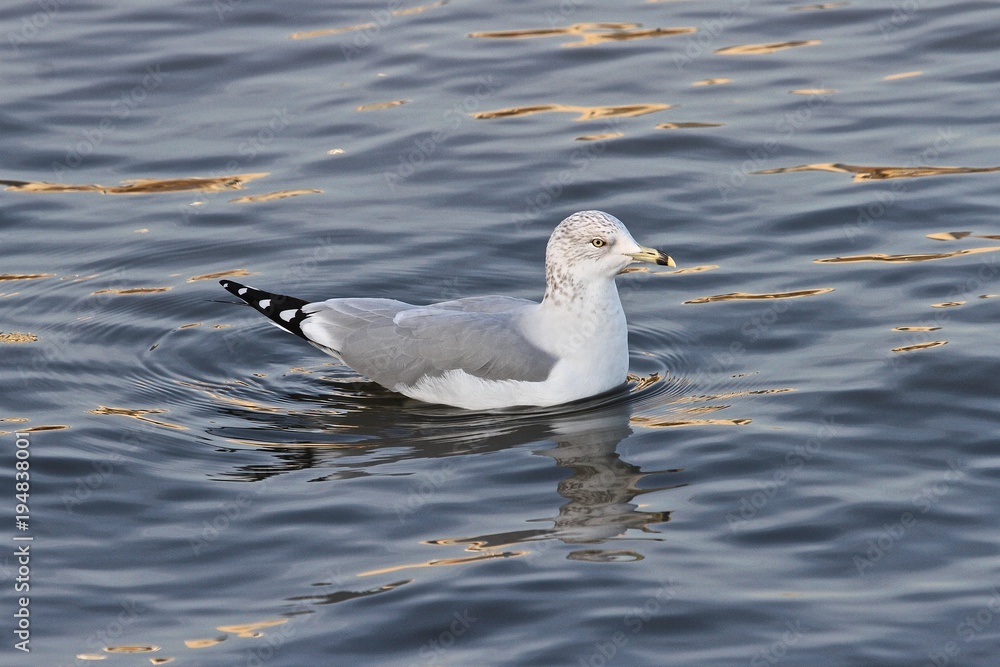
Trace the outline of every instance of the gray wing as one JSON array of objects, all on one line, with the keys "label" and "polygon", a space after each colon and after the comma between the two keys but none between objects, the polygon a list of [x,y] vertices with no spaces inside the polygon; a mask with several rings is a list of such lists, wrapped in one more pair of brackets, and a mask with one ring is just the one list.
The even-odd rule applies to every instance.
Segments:
[{"label": "gray wing", "polygon": [[338,299],[311,304],[304,309],[310,314],[302,324],[302,330],[311,341],[334,352],[352,369],[383,385],[391,388],[400,384],[412,386],[424,377],[434,377],[457,368],[482,379],[538,381],[546,380],[557,359],[533,344],[524,334],[520,324],[527,301],[502,297],[479,297],[421,307],[385,299]]}]

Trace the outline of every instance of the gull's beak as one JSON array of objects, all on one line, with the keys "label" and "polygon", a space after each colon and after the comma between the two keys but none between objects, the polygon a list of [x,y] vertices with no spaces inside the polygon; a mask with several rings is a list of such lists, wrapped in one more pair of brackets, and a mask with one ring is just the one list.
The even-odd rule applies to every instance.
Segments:
[{"label": "gull's beak", "polygon": [[633,260],[641,262],[653,263],[664,266],[675,267],[676,265],[674,261],[670,256],[663,252],[653,248],[645,247],[640,246],[640,251],[635,253],[627,253]]}]

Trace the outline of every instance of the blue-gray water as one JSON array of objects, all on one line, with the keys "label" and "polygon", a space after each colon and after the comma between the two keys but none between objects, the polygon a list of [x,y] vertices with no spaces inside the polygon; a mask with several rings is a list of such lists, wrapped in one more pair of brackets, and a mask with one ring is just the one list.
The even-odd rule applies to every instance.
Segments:
[{"label": "blue-gray water", "polygon": [[[179,665],[938,665],[993,665],[1000,650],[998,339],[1000,228],[997,222],[1000,5],[990,2],[794,2],[735,0],[696,2],[269,2],[245,0],[90,3],[6,2],[1,11],[0,191],[3,529],[2,665],[140,665],[168,659]],[[620,217],[640,242],[670,251],[681,271],[624,274],[618,281],[630,323],[633,377],[626,394],[556,409],[478,415],[407,400],[373,386],[231,300],[216,282],[219,275],[304,298],[383,295],[419,303],[485,293],[540,298],[544,244],[553,226],[569,213],[595,207]],[[16,651],[18,548],[30,543],[30,654]],[[28,530],[16,529],[14,492],[18,442],[31,458]]]}]

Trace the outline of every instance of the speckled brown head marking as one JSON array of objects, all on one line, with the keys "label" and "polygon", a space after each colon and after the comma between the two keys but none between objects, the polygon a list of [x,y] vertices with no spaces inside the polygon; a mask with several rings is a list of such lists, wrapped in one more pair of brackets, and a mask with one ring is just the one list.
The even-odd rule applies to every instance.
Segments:
[{"label": "speckled brown head marking", "polygon": [[[624,240],[634,244],[630,233],[618,219],[604,212],[591,210],[575,213],[562,221],[553,231],[548,242],[546,252],[546,290],[545,299],[557,304],[572,301],[581,291],[587,278],[596,275],[598,262],[608,254],[613,242]],[[599,247],[594,245],[595,238],[604,243]],[[609,274],[612,279],[617,269]]]}]

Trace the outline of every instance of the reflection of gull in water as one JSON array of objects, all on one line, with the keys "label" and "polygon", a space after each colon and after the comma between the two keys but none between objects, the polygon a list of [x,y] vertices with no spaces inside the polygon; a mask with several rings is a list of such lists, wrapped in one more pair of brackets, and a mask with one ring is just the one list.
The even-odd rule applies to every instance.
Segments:
[{"label": "reflection of gull in water", "polygon": [[580,427],[558,435],[556,447],[536,452],[553,458],[559,466],[573,470],[573,475],[558,484],[558,493],[570,500],[560,508],[555,524],[555,535],[562,541],[576,543],[594,543],[617,537],[633,528],[648,531],[647,525],[669,521],[669,512],[641,512],[632,501],[636,496],[654,489],[640,490],[636,485],[646,475],[636,466],[622,460],[616,450],[618,443],[632,433],[628,423],[628,414],[622,413],[609,413],[573,426]]},{"label": "reflection of gull in water", "polygon": [[276,326],[299,336],[384,387],[422,401],[479,410],[518,406],[552,406],[607,392],[625,382],[629,361],[626,323],[614,277],[634,261],[673,266],[673,259],[660,251],[638,245],[620,220],[600,211],[584,211],[564,219],[551,234],[546,251],[546,292],[541,303],[501,296],[472,297],[419,307],[390,299],[338,298],[312,303],[300,299],[265,292],[228,280],[220,281],[224,288],[269,318]]},{"label": "reflection of gull in water", "polygon": [[[639,510],[633,500],[637,495],[676,487],[638,488],[639,482],[648,475],[677,471],[659,471],[643,472],[640,468],[622,460],[616,450],[618,444],[632,433],[629,423],[630,412],[628,402],[618,401],[607,405],[581,409],[573,413],[550,417],[545,440],[556,440],[556,446],[534,453],[550,457],[561,467],[571,470],[574,474],[558,483],[557,491],[569,501],[559,507],[558,517],[534,521],[553,521],[553,528],[516,531],[430,541],[440,545],[464,545],[470,551],[494,551],[503,546],[532,544],[554,539],[570,544],[586,543],[597,544],[610,540],[621,539],[630,528],[654,533],[648,526],[669,521],[669,512],[647,512]],[[583,560],[641,559],[642,555],[634,551],[589,549],[568,554],[568,558]],[[521,555],[527,552],[507,552],[511,555]]]},{"label": "reflection of gull in water", "polygon": [[[316,414],[300,411],[283,415],[271,412],[247,411],[243,416],[264,426],[214,429],[213,433],[241,446],[271,453],[275,457],[271,463],[259,460],[216,476],[220,479],[254,482],[298,470],[313,469],[322,474],[312,479],[331,481],[377,475],[382,467],[417,458],[426,460],[502,451],[529,444],[537,455],[548,457],[571,473],[555,487],[566,500],[554,517],[533,519],[554,524],[546,529],[526,526],[496,534],[428,539],[429,543],[461,545],[481,554],[501,547],[556,539],[568,543],[594,543],[620,538],[632,528],[651,533],[649,526],[669,520],[668,512],[643,512],[633,501],[636,496],[663,489],[638,486],[645,476],[675,472],[671,470],[645,471],[621,459],[616,450],[619,443],[631,434],[632,409],[643,395],[657,403],[654,393],[665,385],[645,386],[640,390],[581,401],[560,409],[527,410],[506,414],[478,415],[415,403],[401,404],[389,395],[372,399],[370,409],[337,414],[330,410],[351,401],[329,397],[325,410]],[[390,501],[390,512],[402,519],[420,514],[424,497],[413,507],[408,502],[414,494],[401,491],[395,504]],[[454,471],[459,464],[446,462],[437,467]]]}]

